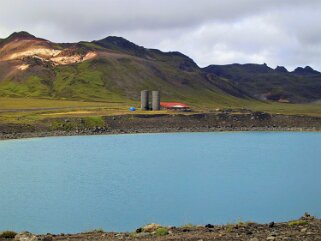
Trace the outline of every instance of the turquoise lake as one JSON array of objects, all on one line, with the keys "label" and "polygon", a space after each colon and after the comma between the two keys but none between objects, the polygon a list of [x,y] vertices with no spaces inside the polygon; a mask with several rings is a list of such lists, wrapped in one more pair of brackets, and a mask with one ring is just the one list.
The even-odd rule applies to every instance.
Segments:
[{"label": "turquoise lake", "polygon": [[202,224],[223,224],[244,221],[264,222],[281,221],[298,218],[306,212],[321,218],[321,133],[271,132],[232,132],[230,133],[187,133],[92,136],[43,138],[4,141],[0,141],[0,230],[30,231],[36,233],[60,233],[79,232],[102,228],[107,231],[132,231],[142,225],[154,222],[165,225]]}]

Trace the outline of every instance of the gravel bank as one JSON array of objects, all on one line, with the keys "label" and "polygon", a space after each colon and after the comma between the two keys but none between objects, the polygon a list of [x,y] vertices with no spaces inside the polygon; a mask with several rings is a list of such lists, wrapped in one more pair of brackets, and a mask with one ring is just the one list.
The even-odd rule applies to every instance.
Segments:
[{"label": "gravel bank", "polygon": [[144,133],[190,132],[205,132],[228,131],[321,131],[321,117],[297,116],[275,115],[259,112],[250,113],[210,113],[185,115],[181,114],[145,115],[137,115],[133,114],[129,115],[110,116],[102,117],[102,124],[95,126],[87,126],[83,118],[72,118],[48,119],[31,125],[21,124],[0,124],[0,139],[13,139],[37,137],[56,136],[90,135],[113,134]]}]

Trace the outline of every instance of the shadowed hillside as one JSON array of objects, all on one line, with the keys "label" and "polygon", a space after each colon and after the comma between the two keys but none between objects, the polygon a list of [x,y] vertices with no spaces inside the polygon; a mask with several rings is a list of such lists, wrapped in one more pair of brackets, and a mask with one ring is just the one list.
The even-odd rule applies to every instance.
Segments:
[{"label": "shadowed hillside", "polygon": [[255,64],[246,64],[244,65],[236,64],[230,65],[212,65],[204,69],[211,76],[225,78],[235,87],[247,93],[251,96],[258,99],[284,102],[299,103],[312,102],[321,99],[321,76],[320,72],[314,70],[308,66],[304,68],[299,67],[292,72],[289,72],[286,68],[279,66],[275,69],[270,68],[265,64],[261,65]]}]

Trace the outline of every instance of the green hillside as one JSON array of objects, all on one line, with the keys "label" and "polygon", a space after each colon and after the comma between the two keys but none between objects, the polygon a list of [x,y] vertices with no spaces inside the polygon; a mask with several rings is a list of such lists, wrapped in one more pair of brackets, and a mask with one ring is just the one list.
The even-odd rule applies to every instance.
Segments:
[{"label": "green hillside", "polygon": [[[173,100],[199,104],[232,105],[240,102],[238,96],[232,94],[240,92],[230,84],[227,87],[231,94],[220,87],[220,82],[225,89],[227,84],[219,78],[208,79],[201,69],[188,57],[178,52],[166,53],[156,50],[151,50],[140,47],[124,39],[116,37],[110,37],[100,41],[90,42],[82,42],[72,45],[73,51],[79,52],[96,51],[97,55],[94,59],[67,65],[55,65],[47,61],[32,57],[16,60],[0,62],[0,97],[31,97],[93,101],[123,102],[139,100],[139,94],[142,89],[160,90],[164,100]],[[28,64],[29,68],[24,71],[16,71],[13,75],[7,70],[16,64]]]},{"label": "green hillside", "polygon": [[[203,69],[198,66],[192,59],[179,52],[163,52],[153,49],[147,49],[120,37],[108,37],[98,41],[63,44],[55,43],[38,38],[25,32],[11,34],[7,39],[0,40],[0,97],[9,98],[36,98],[52,100],[67,100],[116,104],[127,106],[131,104],[138,105],[140,91],[144,89],[161,91],[163,101],[181,101],[199,109],[209,111],[218,108],[246,108],[276,112],[303,113],[301,105],[279,104],[274,102],[307,103],[317,103],[321,98],[321,74],[308,67],[300,68],[293,72],[289,72],[284,68],[280,67],[274,70],[265,65],[257,65],[253,64],[243,65],[236,64],[223,66],[213,65]],[[319,108],[319,104],[311,104],[306,112],[312,114]]]}]

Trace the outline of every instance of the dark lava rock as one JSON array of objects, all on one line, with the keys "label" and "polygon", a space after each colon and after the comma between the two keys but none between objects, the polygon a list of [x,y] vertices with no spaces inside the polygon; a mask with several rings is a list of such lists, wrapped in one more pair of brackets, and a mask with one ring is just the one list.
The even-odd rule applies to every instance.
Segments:
[{"label": "dark lava rock", "polygon": [[263,112],[254,112],[253,115],[256,120],[269,120],[271,119],[271,115],[267,113]]},{"label": "dark lava rock", "polygon": [[269,227],[271,228],[274,227],[275,223],[273,221],[269,223]]},{"label": "dark lava rock", "polygon": [[43,237],[42,240],[43,241],[52,241],[53,239],[54,238],[50,235],[47,235]]},{"label": "dark lava rock", "polygon": [[140,233],[144,230],[142,228],[138,228],[137,230],[136,228],[136,233]]}]

